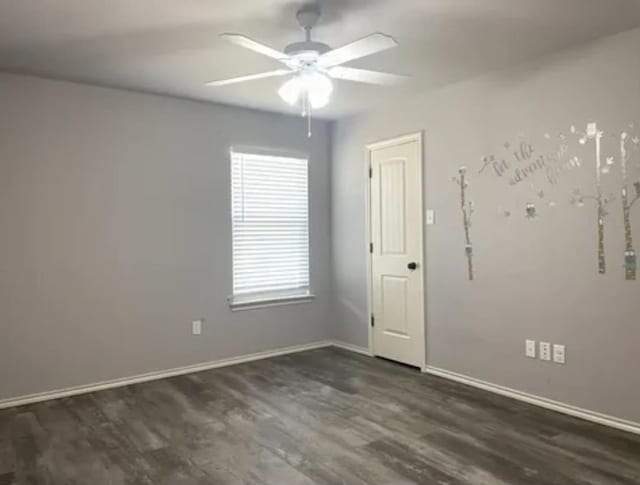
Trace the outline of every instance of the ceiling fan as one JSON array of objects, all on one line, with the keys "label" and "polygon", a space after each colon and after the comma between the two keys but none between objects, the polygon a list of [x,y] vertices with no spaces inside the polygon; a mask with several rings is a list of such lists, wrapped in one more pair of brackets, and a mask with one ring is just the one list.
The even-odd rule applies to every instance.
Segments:
[{"label": "ceiling fan", "polygon": [[303,116],[308,115],[310,127],[311,110],[325,107],[329,102],[333,87],[332,79],[343,80],[382,85],[394,85],[410,78],[406,76],[344,66],[342,64],[398,46],[394,38],[382,33],[375,33],[333,50],[326,44],[311,39],[311,31],[318,21],[321,15],[320,9],[314,5],[309,5],[297,11],[297,19],[305,34],[305,40],[287,45],[283,52],[277,50],[241,34],[233,33],[223,33],[221,37],[235,44],[272,58],[282,63],[286,67],[271,71],[208,82],[207,85],[216,87],[271,77],[292,76],[281,87],[278,92],[281,98],[291,106],[300,105]]}]

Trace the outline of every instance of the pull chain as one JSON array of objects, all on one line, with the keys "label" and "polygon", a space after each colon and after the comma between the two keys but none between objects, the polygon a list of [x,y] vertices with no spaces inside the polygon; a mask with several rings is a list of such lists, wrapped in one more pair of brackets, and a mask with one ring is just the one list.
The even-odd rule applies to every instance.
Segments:
[{"label": "pull chain", "polygon": [[307,93],[301,98],[301,105],[302,109],[301,116],[307,118],[307,134],[308,138],[311,138],[312,134],[311,122],[312,114],[312,107]]},{"label": "pull chain", "polygon": [[308,138],[311,138],[312,134],[311,124],[311,120],[312,112],[311,114],[312,109],[307,97],[307,118]]}]

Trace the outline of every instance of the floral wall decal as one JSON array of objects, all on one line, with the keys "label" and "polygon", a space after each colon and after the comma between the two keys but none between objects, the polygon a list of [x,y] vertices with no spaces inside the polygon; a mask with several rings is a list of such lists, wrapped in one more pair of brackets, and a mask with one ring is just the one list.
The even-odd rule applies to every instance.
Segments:
[{"label": "floral wall decal", "polygon": [[575,200],[578,205],[583,205],[585,199],[590,198],[595,199],[597,206],[597,223],[598,245],[598,271],[601,275],[606,273],[605,240],[605,228],[604,221],[607,214],[606,207],[608,201],[603,194],[602,187],[602,174],[609,171],[608,167],[613,163],[613,159],[607,159],[607,167],[604,171],[601,155],[601,143],[604,132],[599,130],[596,123],[592,122],[587,125],[586,133],[578,132],[574,126],[571,127],[571,133],[580,135],[579,143],[584,145],[589,141],[593,141],[595,146],[595,157],[596,179],[595,187],[596,193],[594,196],[584,196],[578,192],[574,192],[575,197],[572,202]]},{"label": "floral wall decal", "polygon": [[[634,182],[633,186],[635,192],[633,195],[629,194],[628,169],[628,164],[629,160],[627,146],[629,139],[628,133],[624,132],[620,135],[621,170],[622,182],[621,195],[623,214],[625,237],[625,249],[624,258],[625,280],[636,280],[637,266],[637,259],[635,250],[633,244],[633,239],[631,221],[631,210],[633,206],[640,198],[640,182]],[[630,140],[637,147],[640,141],[636,136]]]},{"label": "floral wall decal", "polygon": [[473,248],[470,234],[471,220],[472,215],[474,212],[474,206],[473,202],[467,199],[466,191],[469,185],[469,184],[466,178],[466,167],[463,166],[459,168],[458,172],[459,176],[452,179],[456,182],[460,189],[460,199],[465,239],[465,253],[467,260],[467,270],[468,278],[470,281],[474,280],[473,257]]}]

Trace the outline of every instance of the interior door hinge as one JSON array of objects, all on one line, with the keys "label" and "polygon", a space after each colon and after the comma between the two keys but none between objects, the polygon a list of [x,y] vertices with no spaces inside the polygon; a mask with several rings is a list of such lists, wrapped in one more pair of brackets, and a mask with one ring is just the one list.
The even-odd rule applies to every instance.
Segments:
[{"label": "interior door hinge", "polygon": [[373,172],[371,165],[369,168],[369,177],[372,178]]},{"label": "interior door hinge", "polygon": [[371,315],[371,327],[374,327],[375,326],[375,322],[374,315]]},{"label": "interior door hinge", "polygon": [[370,246],[370,253],[373,253],[373,244],[371,241]]}]

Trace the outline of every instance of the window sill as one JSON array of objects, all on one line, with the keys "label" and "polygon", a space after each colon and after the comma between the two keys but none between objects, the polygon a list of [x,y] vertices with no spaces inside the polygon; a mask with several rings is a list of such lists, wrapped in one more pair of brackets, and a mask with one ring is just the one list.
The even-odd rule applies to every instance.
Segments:
[{"label": "window sill", "polygon": [[315,299],[315,295],[311,294],[304,294],[302,295],[296,295],[273,297],[249,299],[249,297],[239,300],[229,299],[229,305],[232,311],[236,311],[257,309],[288,305],[304,303],[309,302]]}]

